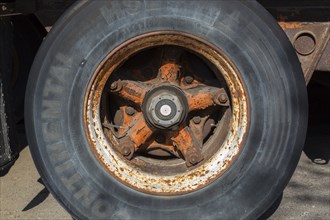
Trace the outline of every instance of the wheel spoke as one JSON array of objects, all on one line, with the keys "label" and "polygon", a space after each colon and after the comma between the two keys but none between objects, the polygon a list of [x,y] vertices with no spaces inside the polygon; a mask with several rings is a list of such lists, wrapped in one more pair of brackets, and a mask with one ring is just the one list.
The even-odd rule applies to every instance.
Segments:
[{"label": "wheel spoke", "polygon": [[136,120],[134,120],[134,125],[130,127],[128,131],[127,130],[127,135],[121,140],[120,141],[120,150],[123,155],[128,159],[132,159],[134,152],[138,150],[152,135],[153,134],[153,130],[148,126],[144,118],[140,112],[137,117],[136,115]]},{"label": "wheel spoke", "polygon": [[158,77],[163,81],[175,83],[178,83],[178,80],[180,76],[181,72],[180,73],[181,66],[178,65],[174,63],[169,63],[162,65],[160,69],[159,68],[159,73]]},{"label": "wheel spoke", "polygon": [[113,82],[110,87],[111,92],[119,95],[119,96],[140,106],[142,105],[143,99],[145,95],[150,88],[151,87],[147,84],[142,82],[133,81],[129,80],[120,80]]},{"label": "wheel spoke", "polygon": [[178,134],[177,136],[172,138],[174,144],[180,151],[184,157],[186,164],[188,167],[196,165],[198,163],[203,160],[203,156],[201,150],[201,146],[198,141],[189,127],[184,127],[186,128],[181,129]]},{"label": "wheel spoke", "polygon": [[203,110],[209,107],[214,106],[229,106],[229,100],[228,96],[226,92],[223,88],[219,88],[208,86],[199,86],[195,88],[183,90],[186,95],[188,101],[189,111],[199,110]]}]

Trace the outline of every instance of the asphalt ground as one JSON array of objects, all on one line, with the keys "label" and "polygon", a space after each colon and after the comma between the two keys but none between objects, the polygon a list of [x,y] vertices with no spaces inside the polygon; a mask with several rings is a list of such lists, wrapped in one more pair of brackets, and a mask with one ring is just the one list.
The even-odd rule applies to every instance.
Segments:
[{"label": "asphalt ground", "polygon": [[[330,153],[330,87],[325,87],[318,84],[311,83],[309,86],[309,98],[310,106],[309,125],[307,137],[303,152],[300,159],[299,164],[291,180],[283,193],[268,211],[263,215],[262,219],[292,219],[325,220],[330,219],[330,165],[329,165]],[[24,130],[22,127],[21,134],[20,143],[22,147],[19,158],[7,173],[0,177],[0,220],[15,219],[72,219],[68,213],[57,203],[53,197],[44,186],[40,177],[33,163],[29,149],[26,145]]]}]

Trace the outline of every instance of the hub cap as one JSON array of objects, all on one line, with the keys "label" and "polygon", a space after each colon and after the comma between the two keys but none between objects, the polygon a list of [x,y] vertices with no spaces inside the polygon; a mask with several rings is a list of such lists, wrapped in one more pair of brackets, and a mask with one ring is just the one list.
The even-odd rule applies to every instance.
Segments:
[{"label": "hub cap", "polygon": [[143,113],[148,123],[156,128],[163,129],[170,129],[174,130],[182,123],[187,116],[188,103],[184,94],[181,90],[173,86],[161,86],[150,91],[145,97],[143,105],[144,109]]}]

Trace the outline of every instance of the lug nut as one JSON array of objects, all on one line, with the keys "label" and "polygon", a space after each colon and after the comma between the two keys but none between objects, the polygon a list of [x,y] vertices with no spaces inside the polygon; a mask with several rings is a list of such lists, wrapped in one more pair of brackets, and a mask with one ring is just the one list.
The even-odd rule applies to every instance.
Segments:
[{"label": "lug nut", "polygon": [[131,150],[130,147],[126,146],[124,146],[121,150],[122,155],[125,156],[125,157],[130,155],[131,154]]},{"label": "lug nut", "polygon": [[198,155],[194,154],[192,154],[189,158],[189,162],[193,165],[197,164],[199,162],[199,158]]},{"label": "lug nut", "polygon": [[184,79],[187,84],[191,84],[194,80],[195,79],[191,76],[185,76],[185,78]]},{"label": "lug nut", "polygon": [[227,99],[227,95],[222,93],[223,94],[220,94],[218,98],[219,102],[223,104],[227,102],[228,98]]},{"label": "lug nut", "polygon": [[126,108],[126,114],[130,116],[133,116],[136,112],[136,111],[132,106],[131,108],[130,106]]},{"label": "lug nut", "polygon": [[113,90],[116,90],[118,86],[118,83],[117,82],[113,82],[110,87],[112,91]]},{"label": "lug nut", "polygon": [[123,85],[121,81],[122,80],[117,80],[119,81],[112,82],[110,86],[110,89],[113,91],[120,91],[122,89]]},{"label": "lug nut", "polygon": [[135,150],[134,142],[132,142],[127,136],[125,140],[125,137],[121,142],[121,146],[123,146],[119,148],[120,153],[125,157],[127,158],[125,159],[131,160],[133,157]]},{"label": "lug nut", "polygon": [[196,124],[200,124],[201,122],[201,117],[200,116],[196,116],[193,118],[193,122]]}]

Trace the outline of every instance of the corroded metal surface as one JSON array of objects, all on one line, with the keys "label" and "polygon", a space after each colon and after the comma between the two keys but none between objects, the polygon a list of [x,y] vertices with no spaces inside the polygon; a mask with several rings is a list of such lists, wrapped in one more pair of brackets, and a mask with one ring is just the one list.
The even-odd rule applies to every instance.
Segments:
[{"label": "corroded metal surface", "polygon": [[122,85],[119,88],[117,87],[111,91],[116,92],[121,96],[139,105],[142,105],[143,99],[147,92],[150,88],[146,84],[144,85],[141,83],[125,80],[127,81],[119,81],[121,80],[118,81],[113,83]]},{"label": "corroded metal surface", "polygon": [[[225,90],[222,88],[216,88],[208,86],[207,87],[201,86],[191,89],[185,90],[186,95],[188,100],[188,103],[190,111],[204,109],[209,108],[207,107],[218,105],[227,106],[229,105],[229,101],[226,97],[228,97]],[[224,100],[225,101],[220,101],[221,97],[225,97]]]},{"label": "corroded metal surface", "polygon": [[175,82],[179,79],[180,70],[181,68],[180,66],[173,63],[167,63],[164,65],[162,65],[159,71],[161,79],[164,81]]},{"label": "corroded metal surface", "polygon": [[[296,51],[302,67],[304,73],[306,84],[309,82],[315,70],[321,69],[326,71],[330,71],[330,65],[327,67],[327,62],[330,58],[327,54],[330,53],[327,47],[330,37],[330,22],[279,22],[279,24],[286,33],[290,40]],[[322,68],[318,68],[319,65]]]},{"label": "corroded metal surface", "polygon": [[[316,70],[322,71],[326,71],[330,72],[330,40],[328,40],[327,45],[320,59],[316,68]],[[330,36],[330,33],[329,34]]]},{"label": "corroded metal surface", "polygon": [[[89,86],[85,101],[85,115],[86,133],[92,149],[100,161],[109,172],[113,176],[123,183],[133,188],[147,193],[173,195],[187,193],[202,188],[220,176],[235,160],[243,146],[249,124],[249,117],[248,98],[238,71],[226,56],[217,48],[195,37],[183,33],[171,32],[157,32],[142,35],[123,43],[111,52],[105,60],[99,65]],[[208,117],[207,109],[203,110],[200,120],[191,118],[176,130],[164,133],[164,140],[155,141],[152,137],[157,136],[157,131],[146,124],[138,107],[135,107],[137,111],[133,116],[122,116],[120,121],[130,128],[126,129],[109,122],[106,126],[102,125],[103,113],[107,110],[99,111],[105,96],[104,92],[108,86],[120,94],[121,98],[126,98],[130,101],[141,103],[142,92],[138,88],[144,88],[144,86],[133,86],[132,91],[124,94],[125,80],[122,80],[123,86],[118,91],[115,85],[111,86],[111,77],[121,65],[123,61],[140,51],[164,45],[178,46],[199,55],[215,67],[217,77],[223,77],[230,95],[220,88],[214,90],[202,83],[203,79],[188,79],[183,77],[179,67],[168,63],[161,63],[160,74],[164,81],[170,82],[184,91],[202,86],[201,94],[207,101],[198,107],[200,110],[209,105],[213,105],[217,108],[223,107],[223,121],[216,123],[214,119]],[[140,155],[132,156],[130,150],[133,145],[135,149],[147,142],[147,150],[158,149],[165,149],[178,157],[183,151],[191,166],[185,166],[185,159],[157,160]],[[198,140],[201,136],[211,136],[205,143]],[[147,84],[153,81],[149,79],[138,83]],[[125,114],[125,108],[119,108],[120,114]],[[204,126],[210,133],[204,135]],[[118,133],[127,135],[119,137]],[[200,162],[197,166],[193,166],[196,162]],[[168,169],[173,166],[178,169]],[[132,93],[139,95],[132,97]],[[121,103],[123,101],[112,99]],[[128,149],[122,148],[129,145]],[[171,145],[174,141],[177,144]]]},{"label": "corroded metal surface", "polygon": [[[147,124],[143,116],[141,115],[140,115],[132,128],[129,130],[128,135],[129,139],[135,144],[135,148],[137,149],[150,138],[153,133],[153,131]],[[140,112],[139,114],[141,114]]]},{"label": "corroded metal surface", "polygon": [[174,137],[171,139],[174,141],[174,145],[178,148],[183,155],[186,161],[187,166],[191,166],[194,165],[203,160],[203,156],[201,150],[202,147],[197,139],[197,138],[189,127],[184,127],[186,128],[181,129],[179,133]]}]

